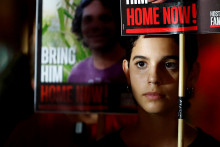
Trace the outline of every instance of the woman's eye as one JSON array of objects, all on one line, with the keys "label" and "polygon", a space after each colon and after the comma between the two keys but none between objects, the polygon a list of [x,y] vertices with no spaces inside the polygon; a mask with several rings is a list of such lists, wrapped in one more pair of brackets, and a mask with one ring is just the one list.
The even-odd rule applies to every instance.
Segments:
[{"label": "woman's eye", "polygon": [[169,69],[176,69],[177,68],[177,64],[173,62],[166,62],[165,65],[166,68]]},{"label": "woman's eye", "polygon": [[140,68],[144,68],[148,65],[144,62],[142,61],[140,61],[136,63],[137,67]]}]

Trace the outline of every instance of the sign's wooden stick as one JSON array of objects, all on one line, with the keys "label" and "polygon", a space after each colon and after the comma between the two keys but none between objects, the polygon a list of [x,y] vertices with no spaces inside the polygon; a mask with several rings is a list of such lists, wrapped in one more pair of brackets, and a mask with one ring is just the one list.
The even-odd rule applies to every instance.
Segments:
[{"label": "sign's wooden stick", "polygon": [[185,89],[184,91],[185,83],[185,78],[184,73],[185,73],[184,69],[185,65],[185,35],[183,34],[179,34],[179,89],[178,93],[179,97],[179,104],[178,121],[178,147],[183,147],[183,141],[184,143],[183,138],[183,101],[185,94]]}]

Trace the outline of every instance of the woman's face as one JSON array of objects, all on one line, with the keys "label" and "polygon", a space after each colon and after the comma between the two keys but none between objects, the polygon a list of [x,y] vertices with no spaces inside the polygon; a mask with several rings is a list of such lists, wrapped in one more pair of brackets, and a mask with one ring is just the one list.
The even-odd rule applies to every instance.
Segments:
[{"label": "woman's face", "polygon": [[128,67],[128,61],[124,60],[123,64],[123,68],[128,79],[131,85],[133,94],[139,106],[147,112],[152,113],[160,113],[172,111],[177,110],[178,96],[178,82],[179,72],[178,67],[179,55],[178,46],[171,37],[147,37],[141,36],[136,42],[133,48]]}]

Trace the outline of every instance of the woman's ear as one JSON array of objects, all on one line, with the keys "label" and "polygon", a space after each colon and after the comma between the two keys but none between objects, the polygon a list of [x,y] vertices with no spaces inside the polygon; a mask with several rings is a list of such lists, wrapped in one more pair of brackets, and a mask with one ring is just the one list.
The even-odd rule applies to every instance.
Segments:
[{"label": "woman's ear", "polygon": [[124,72],[127,79],[128,84],[130,85],[130,75],[129,66],[129,62],[125,59],[124,58],[122,67]]},{"label": "woman's ear", "polygon": [[186,84],[187,88],[192,88],[196,85],[195,84],[197,81],[199,77],[200,69],[200,63],[199,62],[195,62],[193,65],[192,69],[191,70],[188,75],[187,79],[187,83]]}]

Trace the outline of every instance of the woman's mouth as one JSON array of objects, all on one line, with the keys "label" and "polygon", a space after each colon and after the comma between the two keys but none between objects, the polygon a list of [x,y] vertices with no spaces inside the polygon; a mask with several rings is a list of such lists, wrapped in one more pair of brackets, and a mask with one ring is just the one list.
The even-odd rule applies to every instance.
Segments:
[{"label": "woman's mouth", "polygon": [[157,100],[165,97],[165,95],[155,92],[147,92],[149,93],[145,93],[144,95],[147,99],[152,100]]}]

